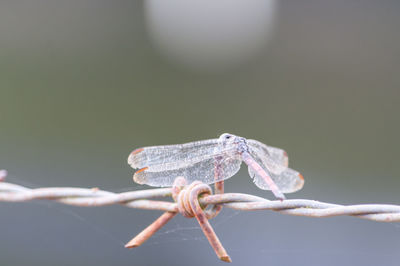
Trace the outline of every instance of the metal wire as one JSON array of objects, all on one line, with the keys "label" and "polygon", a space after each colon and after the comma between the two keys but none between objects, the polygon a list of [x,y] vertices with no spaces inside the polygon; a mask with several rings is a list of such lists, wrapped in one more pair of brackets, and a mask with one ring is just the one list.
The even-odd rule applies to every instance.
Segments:
[{"label": "metal wire", "polygon": [[[400,222],[400,206],[394,205],[374,204],[352,205],[346,206],[304,199],[286,200],[282,201],[278,200],[272,201],[252,195],[237,193],[224,193],[224,181],[215,182],[215,195],[212,195],[212,189],[202,182],[196,181],[187,186],[184,177],[177,177],[172,188],[165,188],[142,190],[119,193],[115,193],[94,188],[53,187],[32,189],[15,184],[3,182],[8,172],[0,169],[0,201],[9,202],[24,202],[38,199],[45,200],[53,200],[65,204],[77,206],[90,207],[119,204],[132,208],[155,210],[163,210],[163,214],[126,244],[125,248],[134,248],[140,246],[152,236],[178,213],[189,218],[195,217],[214,251],[220,260],[227,262],[232,262],[230,257],[208,221],[219,213],[222,206],[238,210],[272,210],[283,214],[312,217],[330,217],[344,215],[348,215],[380,222]],[[155,200],[155,198],[172,197],[175,202]],[[213,206],[211,209],[206,206]]]},{"label": "metal wire", "polygon": [[[88,207],[103,206],[116,204],[120,204],[132,208],[155,210],[160,210],[170,212],[179,212],[177,203],[168,201],[152,200],[156,198],[172,197],[172,188],[165,188],[142,190],[119,193],[115,193],[94,188],[53,187],[32,189],[15,184],[4,182],[0,182],[0,201],[9,202],[23,202],[40,199],[43,200],[52,200],[69,205]],[[226,193],[214,195],[205,195],[199,198],[200,205],[222,205],[229,208],[248,211],[257,210],[270,210],[289,215],[313,217],[330,217],[347,215],[380,222],[400,222],[400,206],[396,205],[381,204],[341,205],[321,202],[312,200],[303,199],[283,200],[285,201],[273,200],[273,201],[252,195],[237,193]]]}]

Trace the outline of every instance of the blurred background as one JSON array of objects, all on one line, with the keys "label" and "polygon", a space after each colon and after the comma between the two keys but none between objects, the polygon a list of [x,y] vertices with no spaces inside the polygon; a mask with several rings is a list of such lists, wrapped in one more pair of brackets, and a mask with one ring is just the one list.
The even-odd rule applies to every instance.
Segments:
[{"label": "blurred background", "polygon": [[[126,163],[127,156],[136,147],[179,143],[218,137],[223,131],[254,139],[288,150],[291,166],[305,176],[304,189],[286,197],[312,199],[343,204],[374,203],[400,204],[400,166],[399,162],[400,108],[400,1],[316,1],[230,0],[210,1],[159,0],[137,1],[72,0],[66,1],[42,0],[0,1],[0,167],[10,171],[7,181],[31,187],[58,186],[94,187],[117,192],[148,188],[132,182],[133,170]],[[169,265],[221,265],[195,220],[177,217],[139,249],[127,250],[122,246],[162,213],[156,211],[134,210],[118,206],[82,208],[40,201],[27,203],[0,203],[0,265]],[[320,219],[286,216],[271,212],[239,212],[225,209],[211,223],[236,265],[399,265],[400,225],[379,223],[346,217]],[[240,172],[226,182],[226,191],[248,193],[273,199],[271,192],[259,190],[252,182],[244,165]]]}]

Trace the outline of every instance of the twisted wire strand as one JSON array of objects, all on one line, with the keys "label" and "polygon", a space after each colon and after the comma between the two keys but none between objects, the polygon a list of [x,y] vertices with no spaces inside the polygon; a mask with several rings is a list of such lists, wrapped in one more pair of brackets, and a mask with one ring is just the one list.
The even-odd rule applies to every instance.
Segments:
[{"label": "twisted wire strand", "polygon": [[[40,199],[43,200],[52,200],[69,205],[88,207],[102,206],[118,204],[133,208],[153,210],[160,210],[170,212],[179,212],[178,206],[175,202],[154,200],[156,198],[172,197],[172,188],[164,188],[141,190],[119,193],[115,193],[94,188],[54,187],[32,189],[15,184],[4,182],[0,182],[0,201],[7,202],[23,202]],[[283,200],[270,200],[252,195],[239,193],[223,193],[225,194],[209,195],[202,196],[199,200],[200,204],[205,205],[220,205],[237,210],[249,211],[258,210],[270,210],[289,215],[313,217],[327,217],[342,216],[346,215],[381,222],[400,222],[400,206],[396,205],[382,204],[341,205],[321,202],[313,200],[301,199]]]}]

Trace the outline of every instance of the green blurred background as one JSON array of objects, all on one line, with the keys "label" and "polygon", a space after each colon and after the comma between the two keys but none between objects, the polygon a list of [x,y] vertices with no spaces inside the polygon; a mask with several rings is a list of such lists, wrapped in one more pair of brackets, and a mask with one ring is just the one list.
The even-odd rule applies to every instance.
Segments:
[{"label": "green blurred background", "polygon": [[[36,0],[0,1],[0,167],[9,170],[8,181],[32,187],[57,186],[98,187],[116,192],[148,188],[134,183],[126,158],[133,149],[142,146],[180,143],[217,137],[226,131],[288,150],[292,167],[303,174],[306,182],[303,190],[287,197],[313,199],[345,204],[368,203],[399,203],[400,95],[400,3],[396,1],[245,1],[172,1]],[[141,248],[125,250],[122,245],[156,218],[160,213],[113,206],[98,208],[79,208],[44,202],[20,203],[0,203],[0,265],[189,265],[220,264],[194,220],[178,217]],[[233,261],[233,265],[399,265],[400,227],[395,224],[382,224],[346,217],[323,219],[285,216],[270,212],[239,212],[225,210],[211,222]],[[240,172],[226,182],[226,191],[247,193],[272,198],[272,194],[254,187],[244,165]]]}]

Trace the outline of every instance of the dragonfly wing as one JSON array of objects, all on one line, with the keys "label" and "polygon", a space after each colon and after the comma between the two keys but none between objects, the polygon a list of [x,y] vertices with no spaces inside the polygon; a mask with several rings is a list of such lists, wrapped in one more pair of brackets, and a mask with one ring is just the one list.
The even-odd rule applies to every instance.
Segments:
[{"label": "dragonfly wing", "polygon": [[[287,165],[283,164],[282,161],[279,161],[276,156],[273,160],[270,154],[266,149],[267,148],[260,145],[256,146],[254,144],[254,146],[250,144],[249,149],[250,153],[255,160],[261,165],[265,167],[262,168],[266,168],[266,166],[270,166],[268,168],[269,172],[271,172],[277,175],[281,174],[281,173],[287,169]],[[267,145],[262,144],[265,146]]]},{"label": "dragonfly wing", "polygon": [[275,147],[269,146],[256,140],[248,139],[250,140],[247,140],[248,145],[255,148],[255,149],[259,150],[260,155],[263,155],[260,157],[265,157],[269,155],[270,158],[278,164],[288,167],[288,156],[286,151],[282,149]]},{"label": "dragonfly wing", "polygon": [[146,184],[152,186],[167,187],[173,185],[175,178],[180,176],[185,178],[187,184],[189,184],[196,180],[209,184],[224,180],[231,177],[239,171],[242,160],[237,156],[232,156],[226,153],[224,154],[213,154],[213,156],[204,157],[200,160],[196,160],[185,164],[178,168],[168,167],[157,165],[146,167],[137,171],[134,176],[134,181],[141,184]]},{"label": "dragonfly wing", "polygon": [[[250,154],[271,178],[278,187],[283,193],[291,193],[299,190],[303,187],[304,179],[302,175],[298,172],[294,170],[287,167],[281,165],[277,163],[268,156],[260,157],[263,153],[258,149],[253,147],[249,147],[249,152]],[[266,190],[270,190],[269,186],[261,176],[250,167],[249,168],[249,174],[253,179],[254,183],[260,188]]]},{"label": "dragonfly wing", "polygon": [[148,167],[153,165],[170,163],[172,162],[188,160],[188,158],[203,156],[212,153],[218,145],[219,143],[218,139],[211,139],[207,140],[192,142],[184,144],[170,145],[159,146],[155,146],[140,148],[135,150],[129,155],[128,159],[128,163],[134,168],[139,168]]}]

